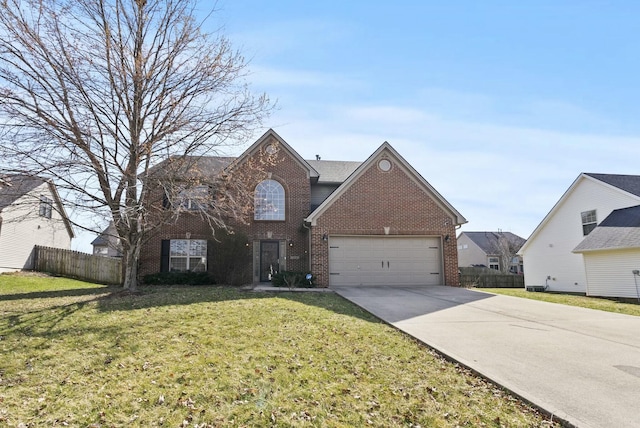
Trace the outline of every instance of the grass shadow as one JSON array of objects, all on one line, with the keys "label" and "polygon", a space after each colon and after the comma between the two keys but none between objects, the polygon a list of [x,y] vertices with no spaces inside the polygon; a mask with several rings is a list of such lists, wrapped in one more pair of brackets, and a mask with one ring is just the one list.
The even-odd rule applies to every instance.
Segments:
[{"label": "grass shadow", "polygon": [[110,294],[97,299],[100,311],[125,311],[168,306],[184,306],[202,303],[214,303],[230,301],[272,299],[277,298],[290,300],[301,304],[313,306],[333,312],[377,323],[382,321],[367,311],[333,293],[299,292],[280,291],[276,292],[263,291],[257,292],[250,290],[226,286],[142,286],[137,293],[130,293],[122,292]]},{"label": "grass shadow", "polygon": [[79,297],[95,295],[97,297],[102,296],[106,293],[116,293],[122,290],[120,287],[110,286],[103,286],[105,287],[87,288],[64,289],[60,290],[38,291],[22,293],[4,294],[0,294],[0,301],[10,301],[28,299],[43,299],[54,298]]}]

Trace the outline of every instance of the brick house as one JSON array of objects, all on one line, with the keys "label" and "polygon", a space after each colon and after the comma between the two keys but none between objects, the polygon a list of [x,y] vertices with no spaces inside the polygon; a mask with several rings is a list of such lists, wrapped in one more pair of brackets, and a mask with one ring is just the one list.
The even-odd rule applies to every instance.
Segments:
[{"label": "brick house", "polygon": [[[199,161],[210,174],[220,174],[231,170],[239,172],[266,153],[276,161],[265,166],[263,175],[254,179],[249,173],[246,184],[252,191],[252,202],[246,224],[236,224],[234,228],[246,234],[246,246],[252,261],[245,266],[253,283],[267,282],[272,272],[276,270],[311,272],[317,286],[350,285],[458,285],[458,271],[456,229],[467,221],[386,141],[364,162],[305,160],[274,131],[270,129],[238,158],[203,158]],[[182,216],[173,224],[163,227],[146,245],[141,254],[140,270],[142,274],[174,270],[212,270],[214,261],[211,230],[201,217],[195,214]]]}]

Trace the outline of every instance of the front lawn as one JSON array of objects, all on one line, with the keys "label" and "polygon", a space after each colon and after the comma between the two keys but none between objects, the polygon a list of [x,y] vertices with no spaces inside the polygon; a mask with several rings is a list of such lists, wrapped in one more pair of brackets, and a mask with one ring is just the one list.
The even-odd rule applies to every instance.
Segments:
[{"label": "front lawn", "polygon": [[640,304],[627,303],[623,303],[608,299],[556,293],[540,292],[530,292],[520,288],[516,289],[504,288],[478,288],[477,291],[484,291],[496,294],[505,295],[568,305],[617,313],[640,316]]},{"label": "front lawn", "polygon": [[32,279],[35,292],[31,294],[15,276],[0,276],[0,427],[71,426],[93,427],[148,426],[182,427],[303,426],[334,427],[369,426],[386,427],[515,426],[554,426],[534,410],[466,370],[448,362],[420,344],[332,293],[256,293],[221,287],[144,287],[140,295],[124,295],[117,289],[76,282],[63,284],[49,278]]}]

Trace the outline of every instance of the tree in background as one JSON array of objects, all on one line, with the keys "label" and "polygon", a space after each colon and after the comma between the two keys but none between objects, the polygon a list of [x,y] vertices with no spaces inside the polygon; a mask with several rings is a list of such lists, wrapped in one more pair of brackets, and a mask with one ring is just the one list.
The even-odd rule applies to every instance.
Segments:
[{"label": "tree in background", "polygon": [[[1,154],[5,173],[25,173],[53,178],[60,189],[67,207],[77,214],[84,211],[114,222],[122,246],[125,269],[124,287],[135,291],[137,284],[137,263],[142,244],[154,230],[165,222],[175,220],[175,211],[163,216],[157,216],[158,201],[149,189],[156,185],[152,167],[163,160],[173,159],[178,171],[191,170],[189,165],[202,155],[213,155],[247,140],[273,108],[267,97],[251,93],[246,82],[247,63],[223,35],[205,33],[197,16],[197,0],[0,0],[0,127]],[[202,204],[201,211],[213,227],[225,227],[229,215],[242,215],[246,201],[236,196],[240,181],[226,175],[211,183],[203,183],[202,178],[183,180],[166,180],[171,170],[164,170],[161,184],[169,196],[207,185],[215,195],[215,211],[205,210],[212,205]],[[79,224],[74,226],[100,233],[100,228]]]},{"label": "tree in background", "polygon": [[500,260],[499,266],[502,273],[511,273],[511,267],[513,266],[518,267],[518,262],[514,265],[513,261],[518,259],[517,253],[524,243],[525,241],[516,235],[500,231],[496,233],[493,233],[495,240],[493,243],[494,253]]}]

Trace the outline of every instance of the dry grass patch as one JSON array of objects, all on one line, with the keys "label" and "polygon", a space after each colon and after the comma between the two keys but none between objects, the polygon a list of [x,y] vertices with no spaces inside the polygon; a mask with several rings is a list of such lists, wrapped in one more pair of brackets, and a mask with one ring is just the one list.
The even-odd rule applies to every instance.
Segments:
[{"label": "dry grass patch", "polygon": [[143,289],[142,295],[105,294],[106,287],[86,286],[92,293],[82,295],[43,297],[40,289],[33,300],[24,291],[18,300],[0,276],[0,354],[0,426],[162,426],[172,427],[305,426],[332,427],[371,426],[383,427],[524,426],[550,426],[543,416],[488,382],[451,363],[338,296],[326,293],[305,293],[261,294],[220,287],[171,287]]}]

